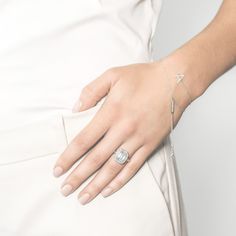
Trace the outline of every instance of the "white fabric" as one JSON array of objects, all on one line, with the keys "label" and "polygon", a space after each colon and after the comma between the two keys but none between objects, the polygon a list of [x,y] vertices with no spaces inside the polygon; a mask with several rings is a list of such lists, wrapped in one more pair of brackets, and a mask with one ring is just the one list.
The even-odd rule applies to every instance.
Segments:
[{"label": "white fabric", "polygon": [[[140,62],[147,62],[153,60],[152,49],[152,40],[161,8],[162,0],[0,0],[0,145],[0,227],[0,236],[49,236],[53,235],[72,236],[76,235],[93,236],[121,235],[126,236],[184,236],[181,206],[178,184],[173,160],[168,158],[169,143],[167,139],[129,183],[118,192],[105,200],[100,196],[86,207],[79,204],[73,195],[66,199],[60,194],[59,187],[62,180],[52,177],[52,168],[61,150],[63,150],[71,139],[93,116],[99,105],[81,113],[72,114],[71,110],[83,87],[110,67]],[[124,228],[118,227],[122,219]]]},{"label": "white fabric", "polygon": [[91,202],[84,206],[80,204],[76,198],[78,193],[91,179],[94,175],[84,182],[75,193],[66,198],[59,191],[62,181],[68,174],[61,178],[53,177],[52,170],[56,160],[61,152],[73,138],[92,118],[96,113],[103,101],[103,100],[94,107],[81,113],[53,116],[49,119],[42,120],[0,133],[0,186],[1,190],[0,201],[0,236],[47,236],[51,235],[66,236],[82,235],[87,236],[147,236],[186,236],[181,232],[182,222],[178,189],[176,188],[175,167],[172,160],[169,156],[170,144],[167,140],[155,151],[131,180],[119,191],[106,198],[99,195]]},{"label": "white fabric", "polygon": [[93,80],[109,67],[148,61],[152,58],[152,40],[161,7],[161,0],[19,0],[0,0],[0,107],[1,117],[0,130],[42,119],[56,113],[68,114],[79,96],[81,89],[89,82]]}]

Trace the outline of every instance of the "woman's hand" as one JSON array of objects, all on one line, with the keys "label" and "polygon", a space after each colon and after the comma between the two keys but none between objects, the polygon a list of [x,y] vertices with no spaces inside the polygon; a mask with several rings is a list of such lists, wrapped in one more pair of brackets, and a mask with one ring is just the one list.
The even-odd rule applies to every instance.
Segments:
[{"label": "woman's hand", "polygon": [[[79,194],[79,200],[83,205],[93,199],[101,192],[103,196],[107,196],[115,192],[125,185],[129,180],[139,169],[155,148],[156,149],[170,131],[170,103],[171,95],[176,84],[175,78],[167,78],[162,62],[156,62],[152,63],[141,63],[111,68],[89,84],[83,89],[79,100],[82,104],[79,111],[85,110],[95,105],[102,98],[107,95],[106,100],[88,125],[74,138],[61,155],[56,163],[54,171],[54,176],[59,176],[67,172],[78,159],[91,148],[93,148],[66,178],[62,187],[62,193],[66,196],[73,192],[90,176],[96,171],[99,170],[95,176],[83,190]],[[130,161],[123,165],[116,162],[112,156],[115,150],[121,147],[129,152]],[[177,109],[175,115],[175,124],[177,123],[184,109]],[[181,96],[182,107],[186,108],[188,104],[186,96]]]}]

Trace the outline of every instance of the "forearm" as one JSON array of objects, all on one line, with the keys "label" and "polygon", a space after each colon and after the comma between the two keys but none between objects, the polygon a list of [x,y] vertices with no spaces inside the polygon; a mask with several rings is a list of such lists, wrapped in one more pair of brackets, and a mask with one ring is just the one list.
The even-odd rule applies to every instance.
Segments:
[{"label": "forearm", "polygon": [[185,44],[166,57],[164,60],[168,67],[169,75],[174,75],[174,73],[181,73],[185,74],[185,83],[194,98],[195,99],[203,94],[212,82],[213,82],[220,76],[236,64],[236,0],[224,0],[224,1],[215,17],[209,25],[197,35]]}]

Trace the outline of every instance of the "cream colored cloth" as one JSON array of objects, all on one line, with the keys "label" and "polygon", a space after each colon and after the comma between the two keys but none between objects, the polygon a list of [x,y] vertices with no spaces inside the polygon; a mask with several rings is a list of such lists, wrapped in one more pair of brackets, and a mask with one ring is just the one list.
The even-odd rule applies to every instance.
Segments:
[{"label": "cream colored cloth", "polygon": [[73,236],[77,235],[90,236],[157,236],[185,236],[184,230],[185,224],[183,217],[181,200],[178,192],[175,167],[173,161],[169,156],[170,146],[168,139],[154,152],[137,173],[121,190],[104,199],[100,194],[92,201],[85,205],[81,205],[77,198],[78,193],[93,176],[84,182],[76,192],[66,198],[60,193],[60,186],[65,176],[58,179],[53,176],[53,167],[58,156],[72,139],[92,118],[104,100],[101,100],[96,106],[80,113],[72,113],[65,116],[55,115],[48,119],[6,131],[0,133],[0,187],[1,191],[0,198],[0,236]]},{"label": "cream colored cloth", "polygon": [[0,115],[0,236],[72,236],[76,235],[87,236],[182,236],[181,230],[182,224],[182,213],[173,160],[168,157],[169,147],[168,138],[131,180],[118,192],[105,199],[99,195],[95,200],[84,206],[80,205],[76,198],[76,193],[64,199],[59,190],[63,179],[55,179],[52,174],[52,168],[60,153],[74,136],[86,125],[98,109],[99,105],[81,113],[73,114],[71,110],[83,87],[110,67],[153,60],[153,48],[152,41],[162,4],[162,0],[0,0]]},{"label": "cream colored cloth", "polygon": [[149,62],[152,57],[152,40],[161,8],[162,0],[19,0],[0,0],[0,102],[1,114],[0,130],[20,126],[29,122],[44,119],[59,112],[65,114],[70,112],[83,87],[111,67],[140,62]]}]

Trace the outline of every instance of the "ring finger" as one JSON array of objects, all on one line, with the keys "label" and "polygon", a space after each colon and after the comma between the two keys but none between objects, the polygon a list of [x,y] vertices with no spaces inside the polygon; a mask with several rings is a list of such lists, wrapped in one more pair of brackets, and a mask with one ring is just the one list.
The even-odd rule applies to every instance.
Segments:
[{"label": "ring finger", "polygon": [[108,130],[108,131],[98,144],[81,160],[77,166],[66,178],[63,182],[61,188],[62,194],[66,196],[72,193],[89,177],[103,165],[107,161],[114,151],[116,149],[123,143],[123,141],[132,135],[132,133],[122,132],[122,124],[118,125],[113,127]]},{"label": "ring finger", "polygon": [[150,150],[149,150],[144,146],[142,146],[136,151],[131,160],[119,173],[103,190],[101,193],[103,197],[106,197],[114,193],[123,187],[136,173],[141,167],[142,166],[149,155],[150,154]]},{"label": "ring finger", "polygon": [[[106,186],[110,183],[112,179],[116,177],[119,172],[124,168],[127,162],[123,164],[118,163],[115,159],[115,155],[114,153],[102,167],[96,175],[90,182],[79,194],[79,200],[81,204],[85,204],[89,202],[97,196],[103,189]],[[125,149],[129,154],[129,158],[132,158],[132,156],[141,145],[140,140],[139,138],[133,137],[127,141],[123,144],[122,144],[120,148]]]}]

